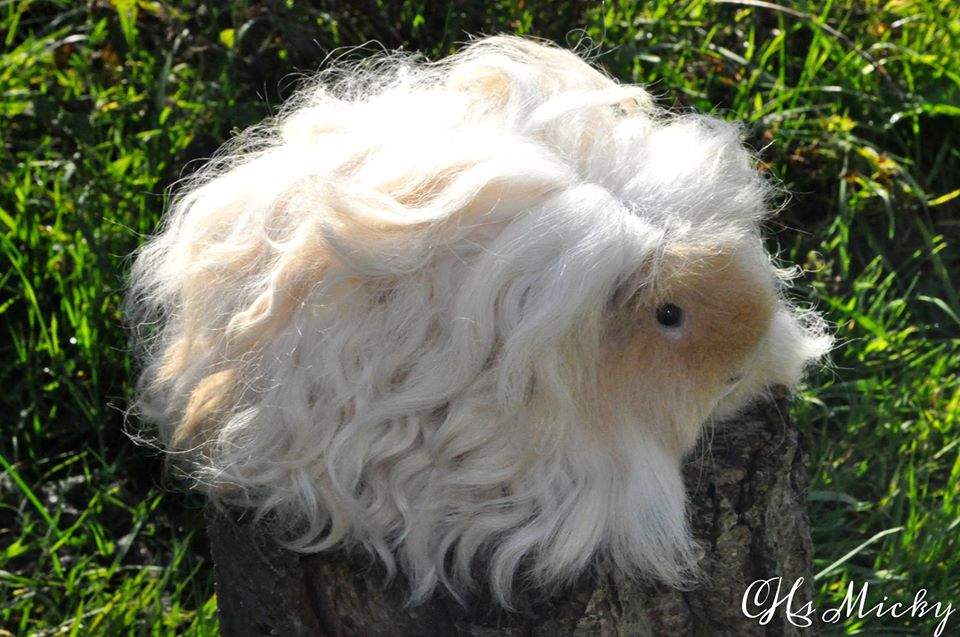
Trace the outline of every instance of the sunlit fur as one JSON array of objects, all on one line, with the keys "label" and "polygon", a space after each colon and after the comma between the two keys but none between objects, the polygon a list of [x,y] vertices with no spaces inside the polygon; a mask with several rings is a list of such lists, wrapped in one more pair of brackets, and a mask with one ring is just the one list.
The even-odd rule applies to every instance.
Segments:
[{"label": "sunlit fur", "polygon": [[[830,345],[817,316],[792,309],[780,293],[785,278],[762,247],[758,226],[769,208],[768,188],[741,144],[737,128],[707,116],[669,115],[655,107],[644,88],[619,84],[568,51],[516,38],[480,39],[438,64],[394,54],[325,72],[271,121],[243,135],[179,192],[160,233],[145,244],[132,267],[128,312],[145,352],[138,413],[159,426],[160,440],[210,498],[253,508],[275,524],[279,538],[300,551],[315,551],[343,545],[364,547],[410,579],[413,601],[424,600],[440,583],[460,597],[483,581],[505,605],[521,585],[549,591],[568,582],[603,555],[632,572],[679,585],[696,572],[696,550],[688,530],[680,462],[715,415],[730,415],[772,383],[791,384]],[[657,324],[656,308],[667,301],[683,308],[685,321],[675,329]]]}]

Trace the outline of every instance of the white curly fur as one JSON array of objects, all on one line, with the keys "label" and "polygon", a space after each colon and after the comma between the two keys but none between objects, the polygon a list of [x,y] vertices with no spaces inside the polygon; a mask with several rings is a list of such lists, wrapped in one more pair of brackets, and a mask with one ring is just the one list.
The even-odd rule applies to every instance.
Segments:
[{"label": "white curly fur", "polygon": [[[708,117],[662,113],[641,87],[617,84],[568,51],[511,36],[482,39],[437,64],[396,53],[326,72],[270,122],[244,134],[185,187],[166,216],[164,229],[141,249],[132,269],[128,311],[146,351],[139,409],[209,497],[254,508],[274,522],[286,543],[305,552],[359,544],[410,578],[413,601],[424,600],[439,583],[461,596],[484,577],[503,605],[520,584],[547,589],[569,582],[600,556],[676,585],[695,573],[696,551],[687,527],[680,462],[710,418],[731,413],[772,383],[791,384],[830,345],[817,316],[792,309],[779,292],[784,277],[761,247],[759,225],[768,209],[768,190],[733,126]],[[677,329],[656,324],[656,308],[666,301],[683,307],[685,323]]]}]

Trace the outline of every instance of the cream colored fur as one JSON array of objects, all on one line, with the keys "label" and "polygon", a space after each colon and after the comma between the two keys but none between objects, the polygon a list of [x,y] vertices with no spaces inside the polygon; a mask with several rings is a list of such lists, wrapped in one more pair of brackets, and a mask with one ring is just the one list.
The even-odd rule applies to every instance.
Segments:
[{"label": "cream colored fur", "polygon": [[[730,414],[773,383],[791,384],[830,344],[816,315],[794,310],[780,292],[783,278],[761,245],[759,225],[768,210],[768,190],[733,126],[702,115],[671,116],[655,107],[644,88],[616,83],[568,51],[514,37],[477,40],[456,55],[435,64],[397,54],[325,72],[275,119],[243,135],[184,188],[165,217],[164,228],[140,250],[132,271],[128,310],[145,350],[139,410],[199,488],[218,501],[241,504],[272,520],[282,540],[300,551],[317,551],[343,545],[364,547],[411,580],[413,601],[423,600],[440,584],[460,596],[483,580],[505,605],[519,585],[548,590],[572,580],[602,554],[628,570],[680,585],[696,572],[696,551],[688,530],[680,462],[711,417]],[[683,308],[684,325],[666,329],[655,320],[663,302]]]}]

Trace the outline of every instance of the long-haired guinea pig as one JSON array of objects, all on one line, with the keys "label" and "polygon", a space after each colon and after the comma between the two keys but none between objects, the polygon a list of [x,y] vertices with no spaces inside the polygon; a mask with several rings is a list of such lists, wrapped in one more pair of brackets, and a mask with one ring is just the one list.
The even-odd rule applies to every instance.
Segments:
[{"label": "long-haired guinea pig", "polygon": [[362,546],[409,580],[413,601],[426,599],[438,584],[461,596],[482,580],[504,605],[519,582],[549,590],[572,580],[600,556],[628,570],[679,585],[696,572],[696,551],[688,529],[680,465],[707,421],[731,414],[774,384],[793,385],[831,343],[818,317],[792,307],[781,293],[786,276],[763,249],[759,227],[769,208],[769,190],[733,126],[709,117],[667,114],[656,107],[642,87],[618,84],[570,52],[519,38],[497,37],[477,40],[452,57],[431,64],[399,53],[324,72],[275,118],[241,136],[180,190],[160,231],[139,251],[131,273],[128,309],[145,357],[137,408],[196,486],[216,501],[246,506],[269,518],[284,544],[303,551]]}]

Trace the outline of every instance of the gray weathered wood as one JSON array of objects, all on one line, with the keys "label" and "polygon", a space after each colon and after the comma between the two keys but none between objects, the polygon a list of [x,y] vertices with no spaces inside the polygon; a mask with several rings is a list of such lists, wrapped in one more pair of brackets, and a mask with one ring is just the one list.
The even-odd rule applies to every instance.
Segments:
[{"label": "gray weathered wood", "polygon": [[304,556],[282,550],[270,541],[268,533],[211,506],[208,510],[208,525],[216,571],[221,630],[228,637],[252,635],[637,635],[796,635],[800,633],[779,615],[765,627],[741,614],[741,596],[751,581],[779,576],[790,583],[803,575],[807,583],[795,599],[796,608],[813,597],[810,575],[812,551],[805,503],[806,471],[797,428],[787,417],[785,398],[759,404],[738,419],[715,428],[704,452],[689,459],[685,472],[695,535],[704,547],[702,584],[688,591],[679,591],[647,582],[631,581],[607,565],[601,565],[574,588],[550,600],[522,599],[518,613],[504,613],[486,599],[474,599],[467,609],[440,593],[423,606],[405,608],[402,579],[384,587],[382,570],[362,556],[333,553]]}]

